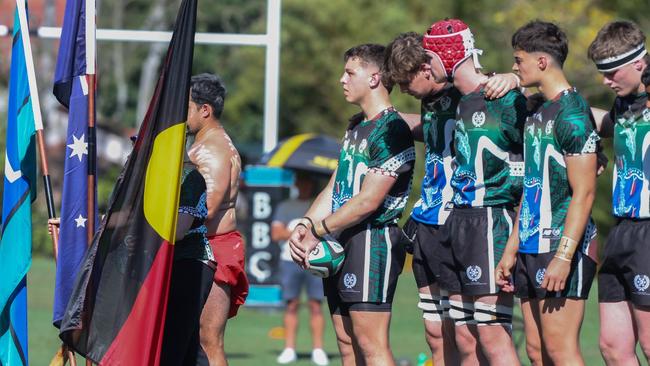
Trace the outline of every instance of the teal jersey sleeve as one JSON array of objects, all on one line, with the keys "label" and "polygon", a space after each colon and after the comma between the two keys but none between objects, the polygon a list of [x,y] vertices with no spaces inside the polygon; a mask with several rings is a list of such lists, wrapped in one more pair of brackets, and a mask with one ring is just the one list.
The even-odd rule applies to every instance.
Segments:
[{"label": "teal jersey sleeve", "polygon": [[389,175],[396,176],[413,168],[415,158],[415,154],[413,138],[410,130],[405,121],[395,112],[393,116],[388,118],[380,123],[370,136],[368,142],[369,170]]},{"label": "teal jersey sleeve", "polygon": [[570,93],[560,99],[562,105],[560,111],[554,124],[555,133],[560,149],[564,155],[575,155],[593,153],[597,152],[597,142],[600,139],[595,129],[591,112],[587,103],[578,93]]}]

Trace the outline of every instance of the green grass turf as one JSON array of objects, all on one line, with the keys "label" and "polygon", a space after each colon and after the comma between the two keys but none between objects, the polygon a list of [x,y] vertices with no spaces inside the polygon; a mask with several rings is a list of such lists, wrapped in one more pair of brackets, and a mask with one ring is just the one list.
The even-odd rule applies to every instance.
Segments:
[{"label": "green grass turf", "polygon": [[[273,365],[277,356],[283,347],[283,340],[273,336],[272,328],[282,326],[282,313],[278,311],[269,311],[247,308],[242,308],[237,317],[229,322],[226,335],[226,350],[231,366],[246,365]],[[29,356],[31,365],[47,365],[59,344],[56,330],[51,324],[51,318],[54,278],[54,263],[51,259],[34,258],[28,280],[29,324]],[[391,326],[391,344],[396,358],[407,358],[415,365],[419,353],[427,352],[428,348],[424,340],[421,312],[416,306],[417,299],[415,283],[410,272],[405,272],[400,279],[393,307],[393,318]],[[598,349],[598,318],[596,286],[593,286],[587,308],[581,336],[582,351],[587,365],[604,365]],[[311,345],[309,334],[307,310],[301,309],[297,349],[300,359],[295,365],[310,365],[310,355]],[[332,365],[340,364],[337,354],[334,333],[329,321],[325,333],[325,348],[332,358]],[[528,364],[522,342],[520,353],[523,364]],[[522,339],[520,332],[515,330],[515,339]],[[515,314],[521,315],[516,309]]]}]

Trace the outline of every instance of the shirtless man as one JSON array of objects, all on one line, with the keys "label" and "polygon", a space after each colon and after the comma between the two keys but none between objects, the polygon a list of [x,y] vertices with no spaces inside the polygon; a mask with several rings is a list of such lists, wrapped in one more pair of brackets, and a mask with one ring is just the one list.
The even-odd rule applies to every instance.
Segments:
[{"label": "shirtless man", "polygon": [[226,91],[222,81],[218,76],[210,74],[201,74],[192,77],[187,123],[188,134],[193,135],[195,139],[187,152],[190,158],[198,167],[206,182],[208,216],[206,222],[207,236],[217,261],[217,269],[211,291],[201,316],[200,339],[203,352],[199,352],[199,365],[227,365],[224,349],[224,335],[227,319],[236,315],[239,306],[243,304],[248,293],[248,284],[244,267],[244,242],[236,227],[235,203],[237,198],[241,163],[240,157],[219,119],[223,110]]}]

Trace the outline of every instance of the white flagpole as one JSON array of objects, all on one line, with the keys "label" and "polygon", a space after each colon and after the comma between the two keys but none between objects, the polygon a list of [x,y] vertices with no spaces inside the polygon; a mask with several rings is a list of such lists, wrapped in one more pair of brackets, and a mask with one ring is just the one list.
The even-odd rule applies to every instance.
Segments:
[{"label": "white flagpole", "polygon": [[[16,0],[18,14],[21,32],[20,36],[22,40],[28,78],[28,82],[33,111],[35,129],[36,133],[38,149],[41,165],[41,171],[43,176],[45,195],[48,211],[48,217],[53,220],[56,216],[49,172],[45,150],[43,126],[39,95],[37,85],[31,46],[29,28],[26,11],[25,0]],[[53,252],[56,259],[58,252],[58,228],[53,228],[51,235],[53,246]]]},{"label": "white flagpole", "polygon": [[33,111],[36,130],[43,130],[43,125],[38,90],[36,81],[34,65],[30,40],[29,28],[26,11],[25,0],[16,0],[17,7],[21,31],[21,37],[24,49],[30,94],[32,101]]}]

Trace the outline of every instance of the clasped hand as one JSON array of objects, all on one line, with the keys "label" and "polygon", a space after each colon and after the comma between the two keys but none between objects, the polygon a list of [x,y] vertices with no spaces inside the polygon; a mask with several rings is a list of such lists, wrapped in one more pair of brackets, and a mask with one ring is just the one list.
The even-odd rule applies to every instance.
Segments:
[{"label": "clasped hand", "polygon": [[309,268],[309,254],[317,245],[319,241],[305,225],[298,225],[292,232],[288,241],[290,249],[290,253],[293,261],[305,269]]}]

